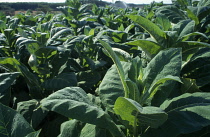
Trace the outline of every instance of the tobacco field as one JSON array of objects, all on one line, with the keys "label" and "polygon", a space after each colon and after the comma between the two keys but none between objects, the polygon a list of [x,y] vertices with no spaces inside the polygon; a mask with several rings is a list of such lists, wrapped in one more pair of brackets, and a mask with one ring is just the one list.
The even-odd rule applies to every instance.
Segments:
[{"label": "tobacco field", "polygon": [[34,15],[27,13],[20,13],[13,16],[0,15],[0,137],[210,137],[210,0],[175,0],[172,5],[166,5],[154,2],[141,8],[133,8],[121,9],[109,6],[99,7],[93,4],[82,4],[77,0],[67,0],[67,6],[57,8],[62,12],[57,14],[45,13]]}]

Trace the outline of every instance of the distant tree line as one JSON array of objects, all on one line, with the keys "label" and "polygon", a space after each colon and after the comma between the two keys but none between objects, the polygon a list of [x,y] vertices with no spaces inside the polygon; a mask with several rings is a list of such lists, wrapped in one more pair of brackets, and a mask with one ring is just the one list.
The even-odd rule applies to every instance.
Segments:
[{"label": "distant tree line", "polygon": [[[4,2],[6,3],[0,3],[0,12],[2,12],[6,14],[7,15],[13,15],[15,11],[25,11],[30,10],[34,11],[34,10],[38,11],[49,12],[54,11],[58,11],[57,7],[62,6],[67,6],[66,3],[48,3],[40,2],[42,3],[38,2],[40,3],[34,2],[22,2],[12,3],[8,3]],[[103,6],[107,5],[107,3],[102,1],[94,0],[81,0],[82,3],[94,3],[99,6]]]},{"label": "distant tree line", "polygon": [[32,10],[36,10],[38,8],[42,8],[44,6],[49,8],[53,10],[56,10],[56,7],[61,6],[63,5],[64,7],[65,3],[41,3],[29,2],[31,3],[27,2],[29,3],[21,2],[17,2],[19,3],[1,3],[0,8],[1,11],[3,6],[4,9],[5,5],[7,7],[9,7],[15,10],[30,10],[28,9]]}]

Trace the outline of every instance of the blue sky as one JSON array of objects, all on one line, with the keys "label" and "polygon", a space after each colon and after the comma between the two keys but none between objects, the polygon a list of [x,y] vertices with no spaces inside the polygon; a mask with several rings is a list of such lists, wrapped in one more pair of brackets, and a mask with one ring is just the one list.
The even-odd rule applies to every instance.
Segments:
[{"label": "blue sky", "polygon": [[[0,0],[0,2],[65,2],[65,0]],[[120,0],[125,2],[128,3],[143,4],[148,4],[152,2],[153,0]],[[167,4],[167,3],[171,3],[171,0],[155,0],[157,2],[161,2],[162,1]],[[117,1],[115,0],[102,0],[105,1],[112,2],[113,1]]]}]

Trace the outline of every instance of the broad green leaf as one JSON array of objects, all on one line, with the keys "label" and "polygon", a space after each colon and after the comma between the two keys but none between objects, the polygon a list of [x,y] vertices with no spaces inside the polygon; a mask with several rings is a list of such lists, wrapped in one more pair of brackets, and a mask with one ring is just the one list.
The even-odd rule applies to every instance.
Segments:
[{"label": "broad green leaf", "polygon": [[206,39],[208,40],[208,38],[204,33],[196,32],[192,32],[194,33],[190,33],[186,35],[182,36],[181,41],[186,41],[192,36],[201,36]]},{"label": "broad green leaf", "polygon": [[112,135],[105,129],[99,128],[98,126],[90,124],[86,124],[82,130],[80,136],[78,137],[113,137],[113,135]]},{"label": "broad green leaf", "polygon": [[74,43],[80,42],[87,36],[85,35],[78,35],[80,36],[76,36],[69,39],[64,42],[64,45],[65,47],[72,46],[71,44],[76,44]]},{"label": "broad green leaf", "polygon": [[134,58],[133,58],[131,62],[131,66],[128,72],[128,76],[130,80],[136,83],[139,81],[139,77],[143,76],[141,75],[143,70],[143,67],[142,62],[139,56],[138,56]]},{"label": "broad green leaf", "polygon": [[[202,66],[206,64],[209,64],[210,52],[210,48],[200,48],[199,50],[195,52],[193,56],[191,57],[189,61],[184,64],[183,65],[182,72],[186,73],[185,72],[190,70],[187,69],[191,69],[192,70],[198,67],[198,66]],[[189,67],[185,69],[185,66],[186,68],[189,64]]]},{"label": "broad green leaf", "polygon": [[57,53],[56,49],[53,48],[53,47],[47,46],[49,47],[43,47],[38,49],[34,54],[35,56],[36,54],[36,57],[41,59],[42,58],[46,60],[50,58],[56,54]]},{"label": "broad green leaf", "polygon": [[25,30],[21,28],[17,28],[18,32],[21,37],[27,38],[28,37],[26,31]]},{"label": "broad green leaf", "polygon": [[143,69],[142,61],[141,61],[140,57],[136,56],[138,57],[133,58],[131,62],[131,66],[128,72],[128,79],[126,79],[126,81],[130,91],[131,91],[129,97],[129,98],[134,100],[138,102],[140,101],[140,93],[143,89],[143,85],[141,80]]},{"label": "broad green leaf", "polygon": [[108,35],[111,35],[111,39],[112,38],[114,42],[119,43],[123,43],[127,41],[127,35],[128,37],[127,33],[121,31],[117,32],[119,31],[112,31],[114,32],[109,32],[110,34]]},{"label": "broad green leaf", "polygon": [[[129,53],[119,48],[112,48],[112,49],[118,57],[120,60],[120,61],[124,61],[127,62],[131,60],[131,57]],[[104,50],[103,51],[106,55],[110,57],[108,53]]]},{"label": "broad green leaf", "polygon": [[131,55],[127,52],[121,49],[117,48],[112,48],[113,50],[116,54],[120,60],[120,61],[124,61],[129,62],[131,59]]},{"label": "broad green leaf", "polygon": [[209,108],[210,106],[210,94],[208,93],[201,93],[196,93],[190,94],[188,93],[184,94],[171,100],[165,101],[161,106],[161,108],[165,110],[168,115],[168,119],[164,125],[162,125],[161,129],[158,129],[160,134],[158,135],[161,136],[170,136],[174,137],[180,134],[185,134],[200,130],[201,129],[206,126],[210,125],[210,116],[209,118],[210,112]]},{"label": "broad green leaf", "polygon": [[15,42],[17,38],[15,36],[15,29],[5,29],[3,32],[4,36],[5,34],[6,40],[6,44],[11,47],[13,47],[15,44]]},{"label": "broad green leaf", "polygon": [[149,11],[149,12],[146,17],[148,19],[150,19],[155,15],[153,10]]},{"label": "broad green leaf", "polygon": [[[17,60],[13,58],[0,58],[0,65],[7,69],[11,72],[21,72],[21,73],[24,77],[27,82],[28,86],[29,84],[30,95],[34,98],[42,98],[42,96],[40,84],[38,78],[32,73],[31,73],[25,65],[21,63]],[[37,88],[36,89],[34,92],[33,88]]]},{"label": "broad green leaf", "polygon": [[103,107],[102,106],[101,100],[99,96],[96,96],[92,94],[89,93],[87,94],[91,102],[95,105],[99,107]]},{"label": "broad green leaf", "polygon": [[84,30],[84,34],[87,36],[89,36],[89,33],[91,29],[89,26],[85,26]]},{"label": "broad green leaf", "polygon": [[55,90],[53,91],[59,90],[63,88],[73,86],[77,86],[77,80],[76,76],[74,72],[70,72],[68,73],[62,73],[55,77],[51,79],[49,79],[45,81],[44,82],[42,85],[45,89],[50,90]]},{"label": "broad green leaf", "polygon": [[135,115],[135,112],[139,112],[139,113],[143,111],[143,108],[140,104],[133,100],[128,98],[120,97],[118,97],[114,105],[114,110],[116,114],[120,115],[123,120],[125,120],[129,121],[129,124],[133,126],[135,126],[137,123],[136,124],[137,118]]},{"label": "broad green leaf", "polygon": [[0,136],[3,137],[15,137],[20,136],[18,137],[23,137],[34,131],[27,121],[23,118],[23,116],[18,113],[14,110],[0,103]]},{"label": "broad green leaf", "polygon": [[154,57],[159,51],[163,49],[163,45],[160,45],[152,41],[147,40],[143,40],[143,39],[141,40],[137,40],[125,43],[127,45],[132,45],[140,47],[150,58]]},{"label": "broad green leaf", "polygon": [[53,36],[60,31],[63,30],[68,29],[65,27],[56,27],[52,29],[51,29],[50,33],[51,37]]},{"label": "broad green leaf", "polygon": [[188,6],[187,9],[188,17],[192,19],[196,22],[196,25],[198,25],[202,20],[203,19],[209,15],[210,14],[210,10],[209,6],[198,6],[194,7],[192,6]]},{"label": "broad green leaf", "polygon": [[[184,20],[186,21],[183,21],[178,24],[176,24],[178,25],[173,28],[178,27],[178,29],[179,39],[180,39],[184,36],[188,34],[193,33],[195,29],[195,21],[188,20]],[[175,28],[174,30],[176,30]]]},{"label": "broad green leaf", "polygon": [[187,8],[187,14],[190,19],[194,20],[196,25],[200,24],[199,23],[199,20],[197,16],[193,13],[194,8],[197,8],[195,7],[191,7],[191,6]]},{"label": "broad green leaf", "polygon": [[7,69],[8,70],[12,72],[20,72],[20,67],[19,69],[20,62],[13,58],[11,58],[1,57],[0,60],[0,65]]},{"label": "broad green leaf", "polygon": [[98,33],[97,36],[99,39],[102,35],[106,35],[105,34],[111,37],[114,42],[119,43],[123,43],[127,41],[128,34],[127,33],[123,31],[120,31],[108,29],[106,30],[104,30]]},{"label": "broad green leaf", "polygon": [[26,46],[27,50],[32,54],[34,54],[40,47],[40,46],[36,40],[35,42],[35,40],[22,37],[21,37],[17,39],[16,44],[20,49],[22,46]]},{"label": "broad green leaf", "polygon": [[144,125],[149,126],[152,128],[157,128],[163,124],[167,119],[168,117],[167,113],[162,110],[162,109],[158,107],[149,106],[147,107],[143,107],[143,111],[141,113],[137,112],[134,111],[133,115],[137,116],[138,121],[140,125]]},{"label": "broad green leaf", "polygon": [[78,87],[68,87],[63,89],[62,89],[55,92],[46,98],[41,101],[41,106],[50,110],[58,113],[69,118],[71,118],[79,120],[83,122],[93,124],[110,130],[110,132],[111,132],[117,136],[124,136],[122,132],[120,130],[115,124],[107,113],[100,108],[96,107],[89,99],[89,98],[85,92],[85,91]]},{"label": "broad green leaf", "polygon": [[0,90],[1,88],[0,93],[0,102],[5,105],[9,105],[10,99],[11,94],[9,89],[10,87],[19,75],[21,73],[15,72],[13,73],[0,73]]},{"label": "broad green leaf", "polygon": [[161,29],[164,31],[168,31],[171,26],[171,24],[169,20],[166,16],[158,16],[156,19],[156,24],[159,25],[160,25]]},{"label": "broad green leaf", "polygon": [[86,36],[90,36],[95,34],[95,29],[90,28],[92,27],[86,26],[84,29],[84,33]]},{"label": "broad green leaf", "polygon": [[125,120],[129,121],[130,125],[135,126],[136,126],[137,123],[143,126],[149,126],[153,128],[156,128],[163,124],[167,119],[167,115],[162,109],[155,107],[142,107],[140,104],[133,100],[127,98],[121,97],[119,97],[116,101],[114,106],[114,110],[116,114],[120,115],[123,120]]},{"label": "broad green leaf", "polygon": [[152,99],[158,90],[159,87],[167,81],[171,80],[176,81],[182,83],[182,82],[178,76],[174,76],[168,75],[169,76],[165,76],[165,77],[158,80],[154,83],[152,83],[151,87],[145,92],[143,94],[140,99],[140,102],[144,102],[148,99]]},{"label": "broad green leaf", "polygon": [[130,33],[128,32],[135,27],[135,24],[130,24],[125,30],[126,33]]},{"label": "broad green leaf", "polygon": [[172,47],[177,48],[182,48],[182,52],[184,53],[192,49],[206,47],[210,47],[210,44],[208,43],[196,41],[182,41],[184,42],[180,42]]},{"label": "broad green leaf", "polygon": [[62,124],[60,129],[60,133],[58,137],[79,137],[79,136],[81,133],[81,131],[84,126],[85,125],[81,122],[77,120],[73,119],[74,120],[70,120],[63,123]]},{"label": "broad green leaf", "polygon": [[181,20],[185,20],[187,17],[184,12],[174,5],[170,5],[166,6],[163,6],[157,9],[155,14],[158,16],[164,16],[168,17],[169,20],[173,23],[177,23],[181,21]]},{"label": "broad green leaf", "polygon": [[184,64],[182,68],[182,73],[180,74],[184,77],[189,78],[196,79],[196,84],[200,87],[204,86],[208,84],[210,79],[210,74],[208,70],[209,70],[210,66],[210,60],[209,62],[210,56],[210,52],[209,48],[202,48],[196,52],[190,59],[189,61]]},{"label": "broad green leaf", "polygon": [[62,28],[61,30],[57,31],[57,30],[51,33],[51,38],[49,39],[48,40],[46,45],[48,46],[52,44],[56,39],[62,36],[66,36],[70,34],[71,32],[72,31],[68,28]]},{"label": "broad green leaf", "polygon": [[140,101],[140,90],[137,83],[136,83],[132,81],[127,79],[126,82],[130,91],[131,91],[129,95],[129,98],[134,100],[138,102]]},{"label": "broad green leaf", "polygon": [[46,45],[46,43],[50,36],[49,37],[49,33],[45,33],[37,32],[36,35],[37,38],[36,38],[38,42],[42,45]]},{"label": "broad green leaf", "polygon": [[88,9],[88,8],[92,8],[92,4],[85,4],[81,5],[81,7],[79,9],[80,13],[86,12],[84,11]]},{"label": "broad green leaf", "polygon": [[118,73],[120,77],[120,79],[122,83],[124,90],[125,97],[128,97],[129,93],[129,90],[125,81],[125,74],[121,63],[119,59],[115,53],[112,49],[110,45],[107,43],[99,39],[98,40],[102,45],[108,53],[111,58],[116,65]]},{"label": "broad green leaf", "polygon": [[166,33],[160,29],[157,25],[145,18],[138,15],[127,15],[127,17],[131,19],[133,21],[137,23],[143,28],[156,40],[159,45],[163,45],[166,41]]},{"label": "broad green leaf", "polygon": [[49,60],[51,60],[53,56],[57,54],[57,49],[62,49],[60,48],[53,48],[50,46],[46,47],[43,47],[36,50],[34,54],[31,54],[30,59],[29,57],[28,63],[32,70],[39,74],[43,74],[45,75],[50,73],[49,69],[50,69],[48,64]]},{"label": "broad green leaf", "polygon": [[[174,25],[172,29],[177,32],[177,35],[178,37],[175,42],[170,44],[174,45],[170,47],[184,47],[181,45],[184,45],[180,42],[188,40],[188,37],[189,39],[191,35],[192,36],[196,34],[196,32],[194,32],[195,28],[195,22],[191,20],[185,20],[178,23],[179,24]],[[191,48],[187,48],[182,50],[185,51],[186,49],[190,49]],[[189,40],[191,40],[190,38]],[[172,37],[173,39],[173,36]]]},{"label": "broad green leaf", "polygon": [[36,106],[38,103],[38,101],[36,100],[31,100],[27,101],[20,102],[17,104],[17,108],[16,111],[18,111],[27,121],[29,124],[31,122],[31,118],[34,110]]},{"label": "broad green leaf", "polygon": [[[107,72],[102,81],[100,85],[99,86],[99,95],[103,104],[108,110],[112,111],[113,107],[114,104],[117,98],[120,97],[124,96],[124,91],[122,83],[118,73],[116,65],[113,65]],[[127,73],[128,69],[129,71],[130,64],[131,63],[121,62],[124,73]]]},{"label": "broad green leaf", "polygon": [[40,105],[38,100],[32,99],[34,100],[23,101],[18,103],[17,105],[17,109],[16,109],[27,121],[27,122],[31,124],[34,129],[37,129],[38,125],[40,124],[47,114],[48,112],[42,108],[41,107],[37,107]]},{"label": "broad green leaf", "polygon": [[55,33],[52,32],[51,34],[51,38],[50,41],[53,40],[57,39],[58,37],[65,34],[68,34],[72,31],[68,28],[62,28],[61,30],[57,31],[58,30],[54,31]]},{"label": "broad green leaf", "polygon": [[[173,86],[176,82],[177,81],[172,81],[168,83],[168,81],[166,81],[168,76],[171,76],[178,80],[177,77],[179,77],[181,68],[181,63],[182,65],[181,58],[181,49],[169,48],[171,49],[164,50],[159,52],[149,63],[145,69],[144,67],[142,80],[144,87],[144,92],[142,92],[147,94],[151,88],[151,87],[155,86],[155,84],[159,82],[163,82],[161,85],[157,84],[156,86],[161,86],[156,90],[158,90],[154,96],[152,101],[155,105],[156,106],[160,105],[165,99],[169,96],[172,89],[168,89],[168,87],[173,87]],[[144,101],[141,103],[145,103],[146,100],[145,99],[141,100]],[[142,97],[144,96],[143,94]]]},{"label": "broad green leaf", "polygon": [[192,56],[199,50],[199,48],[195,48],[193,49],[188,50],[184,52],[183,52],[182,56],[183,64],[186,64],[183,62],[185,62],[189,61]]}]

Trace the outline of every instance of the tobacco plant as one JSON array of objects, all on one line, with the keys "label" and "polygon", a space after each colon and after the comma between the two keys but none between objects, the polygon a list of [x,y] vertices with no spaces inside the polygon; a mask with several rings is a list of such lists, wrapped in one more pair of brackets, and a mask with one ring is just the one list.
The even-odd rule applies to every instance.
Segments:
[{"label": "tobacco plant", "polygon": [[124,9],[117,9],[109,6],[101,7],[90,4],[83,4],[76,0],[69,0],[66,7],[59,7],[61,14],[40,14],[35,16],[21,13],[11,17],[0,17],[0,24],[0,137],[29,137],[33,136],[48,137],[148,137],[157,136],[161,137],[204,136],[209,136],[210,116],[210,100],[209,87],[210,83],[209,62],[210,54],[209,45],[209,0],[202,0],[196,3],[189,0],[178,0],[172,5],[165,6],[161,3],[154,3],[141,9],[136,8]]}]

